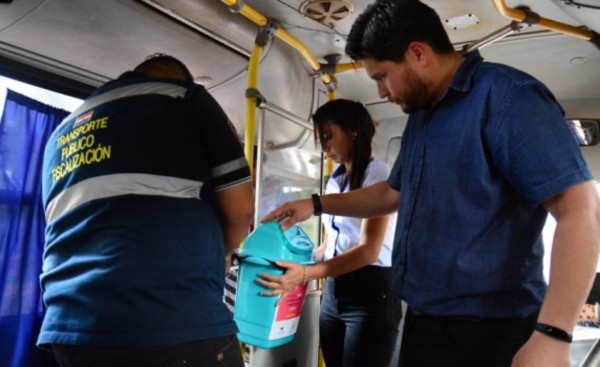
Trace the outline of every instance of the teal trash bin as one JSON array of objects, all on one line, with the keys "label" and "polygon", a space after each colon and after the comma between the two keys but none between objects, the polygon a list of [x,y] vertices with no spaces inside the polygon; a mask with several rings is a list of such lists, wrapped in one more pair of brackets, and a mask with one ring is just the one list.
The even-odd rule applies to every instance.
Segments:
[{"label": "teal trash bin", "polygon": [[312,260],[312,253],[314,245],[300,227],[294,226],[283,232],[277,222],[268,222],[260,225],[246,238],[243,249],[239,252],[240,260],[240,269],[235,299],[234,318],[239,330],[238,339],[242,342],[262,348],[273,348],[292,341],[297,330],[306,292],[306,285],[302,285],[293,291],[277,306],[278,296],[263,296],[259,293],[269,289],[260,285],[256,280],[260,272],[275,275],[281,275],[285,271],[275,265],[274,261],[281,260],[303,264],[310,264]]}]

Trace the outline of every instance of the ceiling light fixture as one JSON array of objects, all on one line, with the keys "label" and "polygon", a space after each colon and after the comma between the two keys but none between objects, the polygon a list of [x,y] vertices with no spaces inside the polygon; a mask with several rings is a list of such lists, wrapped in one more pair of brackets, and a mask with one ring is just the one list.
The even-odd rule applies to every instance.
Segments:
[{"label": "ceiling light fixture", "polygon": [[575,57],[569,60],[569,62],[573,64],[580,65],[587,63],[589,60],[589,58],[588,57],[580,56],[579,57]]},{"label": "ceiling light fixture", "polygon": [[454,30],[456,30],[464,28],[475,25],[480,23],[479,18],[474,14],[470,13],[464,15],[446,19],[444,21],[447,26]]}]

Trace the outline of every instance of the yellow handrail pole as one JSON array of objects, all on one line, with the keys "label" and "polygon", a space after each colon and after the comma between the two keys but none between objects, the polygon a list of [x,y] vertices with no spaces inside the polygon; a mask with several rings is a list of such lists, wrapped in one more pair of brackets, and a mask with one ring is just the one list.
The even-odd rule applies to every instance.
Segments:
[{"label": "yellow handrail pole", "polygon": [[320,349],[319,347],[318,356],[318,367],[326,367],[323,356],[321,347]]},{"label": "yellow handrail pole", "polygon": [[[299,40],[293,36],[283,28],[278,28],[275,32],[275,36],[281,40],[297,50],[307,61],[313,69],[314,71],[318,71],[321,69],[321,65],[304,44]],[[325,74],[320,77],[325,84],[329,84],[331,81],[330,75]]]},{"label": "yellow handrail pole", "polygon": [[584,29],[563,23],[536,16],[534,19],[525,11],[509,7],[506,5],[504,0],[492,0],[499,13],[505,17],[520,22],[535,24],[545,28],[569,35],[586,40],[591,41],[598,38],[598,33]]},{"label": "yellow handrail pole", "polygon": [[328,93],[328,98],[329,100],[333,100],[337,98],[337,95],[335,90],[329,90]]},{"label": "yellow handrail pole", "polygon": [[335,65],[335,72],[341,72],[351,70],[356,70],[364,68],[360,62],[353,62],[351,63],[344,63]]},{"label": "yellow handrail pole", "polygon": [[[302,42],[293,36],[284,29],[282,28],[277,28],[275,32],[275,36],[297,50],[307,61],[310,64],[314,71],[320,71],[320,64],[314,56]],[[238,12],[259,26],[265,26],[268,22],[267,18],[247,5],[244,4],[239,7],[238,4],[238,0],[221,0],[222,2]],[[328,75],[322,75],[321,78],[325,84],[329,84],[331,80]]]},{"label": "yellow handrail pole", "polygon": [[[235,10],[250,20],[254,23],[261,27],[266,25],[268,23],[268,19],[264,16],[247,5],[243,4],[240,8]],[[238,0],[220,0],[231,8],[235,8],[238,4]]]},{"label": "yellow handrail pole", "polygon": [[314,56],[310,52],[303,43],[288,32],[282,28],[278,28],[275,32],[275,36],[281,40],[297,50],[307,61],[313,69],[313,70],[317,71],[321,68],[320,64]]},{"label": "yellow handrail pole", "polygon": [[325,160],[325,166],[324,173],[325,177],[331,177],[331,175],[333,172],[334,163],[332,159],[328,157]]},{"label": "yellow handrail pole", "polygon": [[[255,129],[257,97],[248,94],[246,98],[246,120],[244,146],[244,152],[252,173],[254,172],[254,151]],[[248,90],[257,90],[258,80],[258,69],[260,57],[262,53],[263,47],[257,44],[255,44],[252,50],[248,67]]]}]

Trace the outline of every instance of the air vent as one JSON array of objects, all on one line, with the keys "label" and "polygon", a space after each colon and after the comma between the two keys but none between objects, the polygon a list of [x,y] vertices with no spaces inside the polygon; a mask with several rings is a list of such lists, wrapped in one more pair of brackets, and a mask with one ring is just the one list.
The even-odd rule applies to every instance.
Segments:
[{"label": "air vent", "polygon": [[348,17],[354,10],[354,6],[349,0],[307,0],[300,6],[300,12],[304,15],[329,26],[333,26],[337,22]]}]

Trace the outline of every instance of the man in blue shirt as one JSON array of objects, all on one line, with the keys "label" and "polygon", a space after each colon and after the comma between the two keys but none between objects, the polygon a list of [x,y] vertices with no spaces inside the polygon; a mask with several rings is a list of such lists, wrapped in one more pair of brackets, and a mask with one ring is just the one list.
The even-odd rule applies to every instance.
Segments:
[{"label": "man in blue shirt", "polygon": [[[418,1],[381,0],[369,6],[356,20],[348,37],[346,51],[353,59],[361,61],[368,75],[376,81],[379,95],[399,105],[410,116],[402,138],[402,146],[388,181],[345,194],[330,195],[289,203],[267,215],[263,220],[287,218],[284,228],[317,212],[351,216],[368,217],[398,211],[393,257],[393,290],[408,303],[401,353],[402,367],[443,366],[568,366],[570,334],[591,286],[599,253],[600,235],[600,207],[594,182],[578,147],[565,122],[563,110],[545,86],[527,74],[503,65],[484,62],[477,52],[464,57],[454,49],[435,10]],[[542,271],[543,246],[541,234],[548,212],[557,220],[549,286],[545,284]]]},{"label": "man in blue shirt", "polygon": [[243,365],[232,315],[222,302],[225,273],[225,259],[245,237],[253,216],[254,200],[250,171],[241,146],[225,113],[203,87],[194,84],[190,72],[178,59],[160,54],[99,88],[75,111],[60,124],[47,143],[44,156],[43,198],[47,222],[46,243],[41,281],[47,310],[37,345],[52,348],[61,366],[220,366],[239,367]]}]

